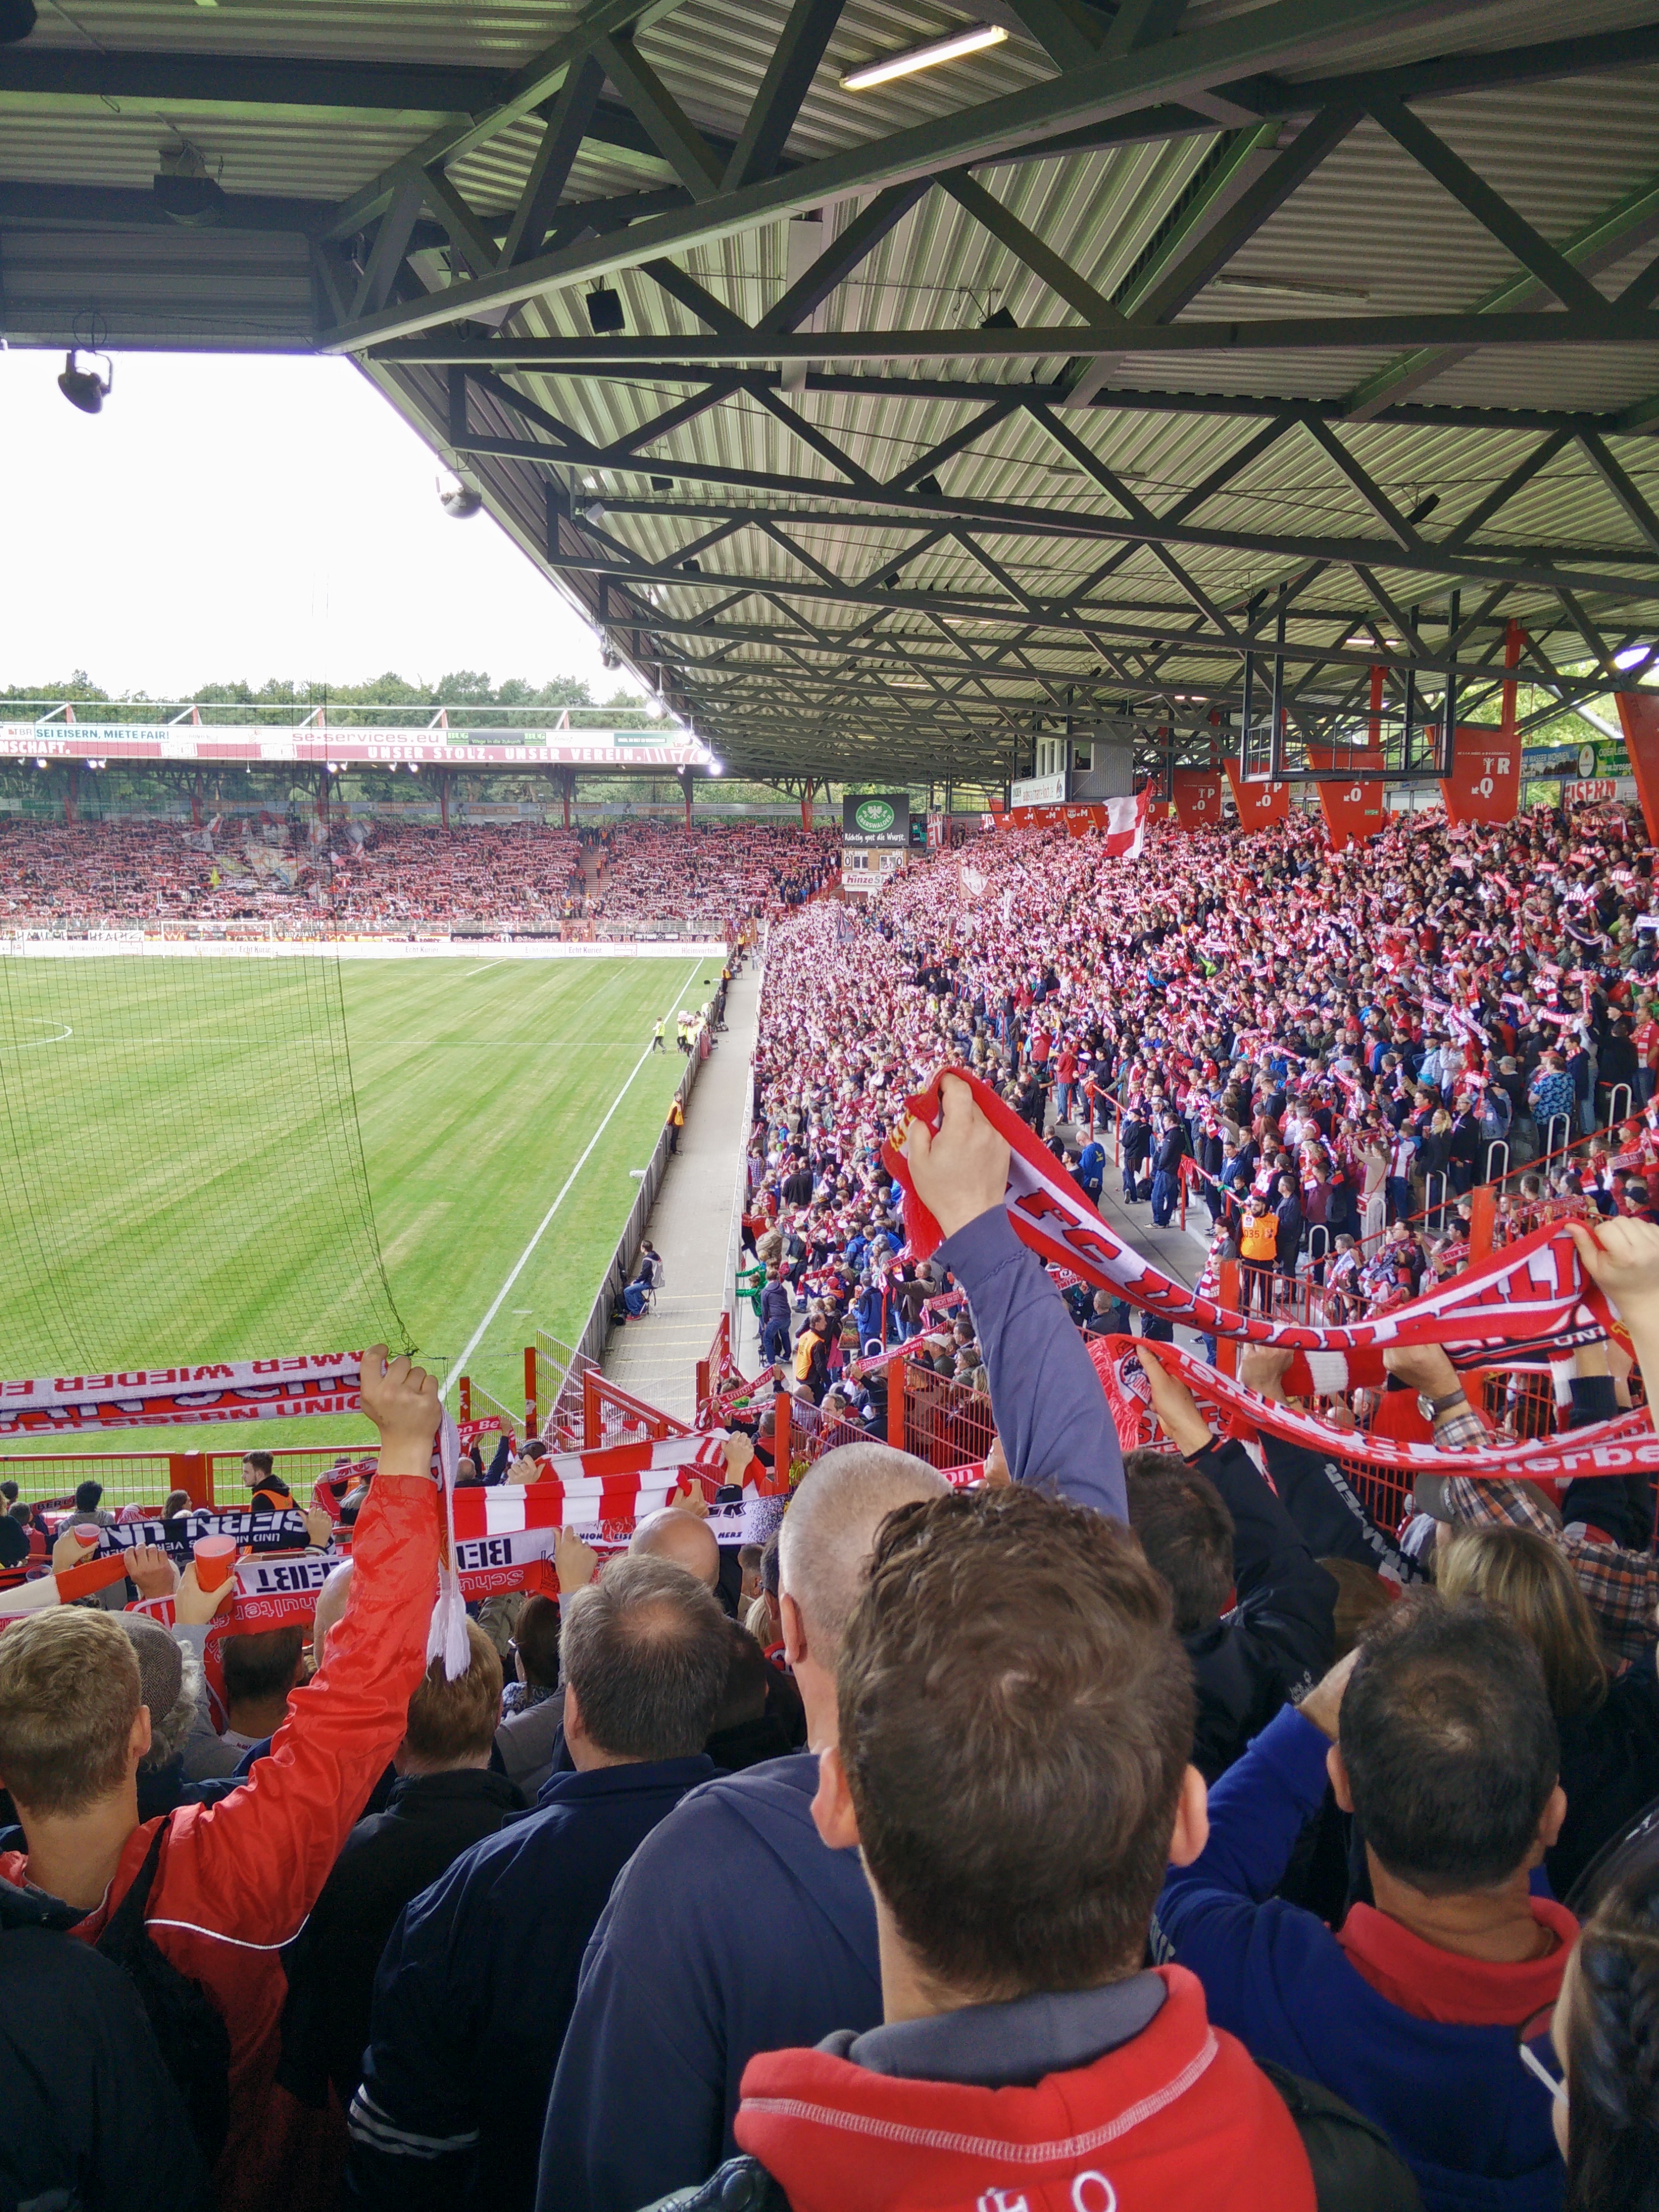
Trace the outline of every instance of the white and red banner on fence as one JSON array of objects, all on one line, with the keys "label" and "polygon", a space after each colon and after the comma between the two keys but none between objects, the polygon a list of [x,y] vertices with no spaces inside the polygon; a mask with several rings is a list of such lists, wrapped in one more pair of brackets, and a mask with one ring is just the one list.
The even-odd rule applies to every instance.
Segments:
[{"label": "white and red banner on fence", "polygon": [[[1553,1344],[1604,1334],[1612,1315],[1604,1297],[1583,1273],[1573,1242],[1563,1229],[1545,1228],[1417,1300],[1376,1318],[1338,1327],[1318,1327],[1231,1310],[1160,1273],[1117,1235],[1028,1128],[993,1091],[964,1070],[945,1069],[968,1084],[982,1111],[1011,1145],[1011,1169],[1005,1201],[1015,1233],[1037,1254],[1135,1305],[1200,1332],[1293,1350],[1301,1355],[1285,1385],[1290,1395],[1325,1395],[1383,1381],[1382,1352],[1390,1346],[1436,1341],[1501,1359],[1522,1344]],[[908,1248],[918,1259],[930,1255],[942,1240],[939,1226],[916,1197],[902,1152],[890,1140],[884,1149],[884,1162],[903,1185]],[[910,1115],[936,1130],[941,1117],[938,1077],[926,1092],[908,1101]]]},{"label": "white and red banner on fence", "polygon": [[232,1362],[153,1367],[64,1377],[0,1382],[0,1437],[338,1413],[359,1411],[360,1351]]}]

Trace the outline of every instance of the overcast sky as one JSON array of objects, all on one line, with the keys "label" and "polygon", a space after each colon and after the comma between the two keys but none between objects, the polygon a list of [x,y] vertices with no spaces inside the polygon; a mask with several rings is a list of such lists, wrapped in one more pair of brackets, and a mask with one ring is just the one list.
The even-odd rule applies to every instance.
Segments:
[{"label": "overcast sky", "polygon": [[112,393],[97,417],[80,414],[57,390],[61,356],[0,351],[0,413],[8,447],[0,684],[52,684],[80,667],[108,692],[174,696],[210,681],[283,677],[356,683],[388,670],[428,681],[459,667],[535,680],[579,675],[604,699],[619,681],[601,670],[592,632],[485,514],[456,523],[439,507],[436,459],[361,374],[344,361],[118,355]]}]

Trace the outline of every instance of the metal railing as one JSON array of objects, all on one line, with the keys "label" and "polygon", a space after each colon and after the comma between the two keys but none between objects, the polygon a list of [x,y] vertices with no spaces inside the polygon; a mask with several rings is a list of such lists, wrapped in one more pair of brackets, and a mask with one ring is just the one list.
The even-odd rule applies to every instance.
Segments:
[{"label": "metal railing", "polygon": [[990,1401],[951,1376],[942,1376],[911,1356],[890,1363],[887,1370],[887,1442],[942,1470],[984,1462],[997,1433]]},{"label": "metal railing", "polygon": [[[0,1479],[15,1480],[25,1502],[67,1509],[79,1484],[90,1479],[102,1485],[101,1506],[112,1510],[129,1504],[161,1505],[170,1492],[184,1490],[198,1507],[236,1504],[244,1493],[240,1449],[214,1450],[118,1450],[30,1454],[25,1451],[0,1453]],[[379,1445],[270,1447],[278,1469],[302,1502],[308,1500],[313,1480],[339,1462],[376,1455]]]},{"label": "metal railing", "polygon": [[501,1433],[516,1436],[529,1426],[480,1384],[469,1376],[459,1377],[458,1391],[459,1405],[458,1419],[463,1422],[494,1419]]},{"label": "metal railing", "polygon": [[[574,1346],[575,1353],[596,1366],[602,1359],[610,1331],[612,1305],[624,1287],[664,1179],[670,1154],[667,1123],[660,1129],[627,1221],[613,1249],[600,1285]],[[690,1097],[701,1063],[699,1052],[693,1050],[675,1095],[683,1109]]]},{"label": "metal railing", "polygon": [[590,1369],[582,1377],[583,1420],[582,1449],[589,1450],[648,1438],[653,1441],[693,1433],[690,1425],[606,1379],[597,1369]]},{"label": "metal railing", "polygon": [[583,1448],[583,1377],[597,1365],[589,1356],[537,1328],[533,1345],[526,1350],[531,1384],[526,1395],[536,1416],[531,1425],[550,1446],[568,1450]]}]

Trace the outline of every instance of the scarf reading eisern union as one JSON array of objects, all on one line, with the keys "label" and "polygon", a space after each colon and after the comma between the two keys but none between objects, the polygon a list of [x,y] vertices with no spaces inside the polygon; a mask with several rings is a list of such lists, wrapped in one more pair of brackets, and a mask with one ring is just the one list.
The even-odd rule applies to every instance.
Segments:
[{"label": "scarf reading eisern union", "polygon": [[[967,1083],[980,1109],[1012,1147],[1005,1205],[1015,1232],[1036,1254],[1141,1309],[1206,1334],[1292,1350],[1303,1355],[1285,1387],[1293,1395],[1323,1395],[1382,1382],[1384,1349],[1424,1343],[1451,1344],[1499,1362],[1522,1345],[1559,1345],[1573,1334],[1603,1335],[1612,1317],[1607,1300],[1583,1273],[1572,1239],[1559,1227],[1545,1228],[1429,1293],[1383,1316],[1338,1327],[1318,1327],[1232,1311],[1165,1276],[1124,1243],[1028,1128],[992,1090],[964,1069],[945,1068],[924,1092],[906,1102],[910,1116],[936,1132],[941,1123],[940,1078],[947,1073]],[[883,1147],[884,1162],[902,1186],[908,1250],[918,1260],[930,1256],[942,1241],[939,1225],[917,1197],[903,1152],[891,1139]]]}]

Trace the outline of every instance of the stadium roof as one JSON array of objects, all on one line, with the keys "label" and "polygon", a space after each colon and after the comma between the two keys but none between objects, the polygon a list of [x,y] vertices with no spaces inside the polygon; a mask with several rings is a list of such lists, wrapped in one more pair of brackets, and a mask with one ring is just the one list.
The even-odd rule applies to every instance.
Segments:
[{"label": "stadium roof", "polygon": [[[1103,725],[1201,759],[1249,690],[1259,740],[1282,705],[1289,765],[1306,737],[1364,734],[1371,664],[1389,664],[1385,714],[1439,716],[1450,668],[1463,718],[1484,720],[1512,622],[1527,630],[1521,675],[1564,701],[1642,680],[1659,626],[1659,6],[1583,0],[1571,26],[1541,0],[44,0],[35,35],[0,52],[0,299],[12,344],[349,352],[642,676],[738,771],[780,778],[1000,778],[1028,767],[1039,733]],[[860,92],[845,75],[978,23],[1006,35],[966,57]]]}]

